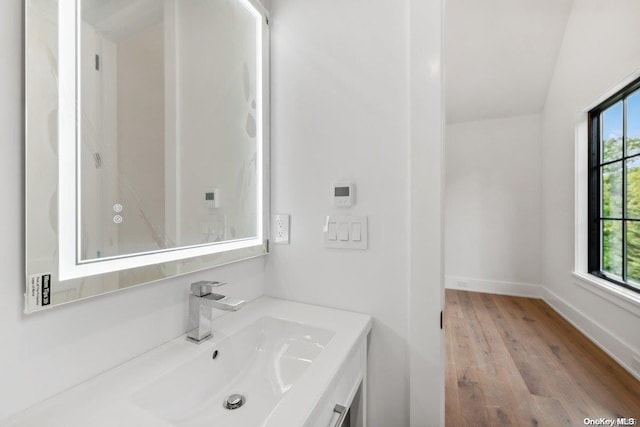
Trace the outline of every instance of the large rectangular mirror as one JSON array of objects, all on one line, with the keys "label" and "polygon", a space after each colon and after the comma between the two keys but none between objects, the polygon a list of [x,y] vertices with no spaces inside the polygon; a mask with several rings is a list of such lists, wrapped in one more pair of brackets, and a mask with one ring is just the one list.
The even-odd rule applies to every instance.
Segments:
[{"label": "large rectangular mirror", "polygon": [[27,262],[26,313],[90,296],[267,253],[268,182],[268,21],[265,9],[254,0],[26,0],[26,110]]}]

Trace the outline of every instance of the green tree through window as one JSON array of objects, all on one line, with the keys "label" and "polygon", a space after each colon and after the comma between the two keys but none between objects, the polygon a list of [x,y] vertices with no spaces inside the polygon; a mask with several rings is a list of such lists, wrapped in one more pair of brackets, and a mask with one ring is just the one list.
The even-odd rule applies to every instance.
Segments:
[{"label": "green tree through window", "polygon": [[640,292],[640,80],[638,80],[590,112],[591,130],[591,173],[596,175],[590,182],[590,186],[597,185],[597,192],[592,188],[589,196],[598,198],[590,204],[590,222],[595,225],[590,229],[589,244],[590,258],[589,267],[591,272]]}]

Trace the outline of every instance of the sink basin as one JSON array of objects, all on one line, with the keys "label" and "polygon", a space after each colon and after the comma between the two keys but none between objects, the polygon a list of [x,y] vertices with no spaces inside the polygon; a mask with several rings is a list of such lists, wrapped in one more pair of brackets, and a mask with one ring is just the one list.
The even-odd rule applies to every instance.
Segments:
[{"label": "sink basin", "polygon": [[[157,380],[132,395],[132,402],[139,407],[156,415],[177,426],[257,426],[263,424],[287,392],[292,388],[327,345],[334,335],[333,331],[272,317],[262,317],[250,325],[203,351]],[[227,398],[234,394],[242,394],[246,400],[243,406],[234,410],[226,409],[223,405]]]},{"label": "sink basin", "polygon": [[[114,427],[308,427],[327,426],[335,416],[335,405],[348,406],[366,372],[366,338],[372,323],[369,316],[262,296],[249,303],[241,310],[221,316],[213,321],[213,338],[198,345],[187,341],[185,334],[70,389],[0,422],[1,427]],[[244,398],[243,406],[233,409],[225,409],[228,397],[238,394]],[[242,399],[234,397],[229,404]]]}]

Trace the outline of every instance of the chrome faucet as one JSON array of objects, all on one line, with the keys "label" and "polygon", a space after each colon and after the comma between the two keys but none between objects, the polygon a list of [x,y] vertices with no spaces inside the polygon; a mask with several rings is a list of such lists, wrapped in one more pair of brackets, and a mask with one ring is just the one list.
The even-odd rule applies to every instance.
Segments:
[{"label": "chrome faucet", "polygon": [[212,309],[215,308],[226,311],[236,311],[246,304],[244,300],[213,293],[213,288],[227,284],[225,282],[209,281],[202,281],[191,284],[191,293],[189,296],[189,309],[188,332],[187,339],[198,344],[212,337]]}]

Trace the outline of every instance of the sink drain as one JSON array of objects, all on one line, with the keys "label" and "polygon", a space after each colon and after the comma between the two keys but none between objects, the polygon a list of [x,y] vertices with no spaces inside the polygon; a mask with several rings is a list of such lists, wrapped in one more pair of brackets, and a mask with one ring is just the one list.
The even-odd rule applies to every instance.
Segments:
[{"label": "sink drain", "polygon": [[245,401],[245,399],[243,395],[239,394],[232,394],[225,400],[224,405],[225,408],[231,410],[239,408],[244,405]]}]

